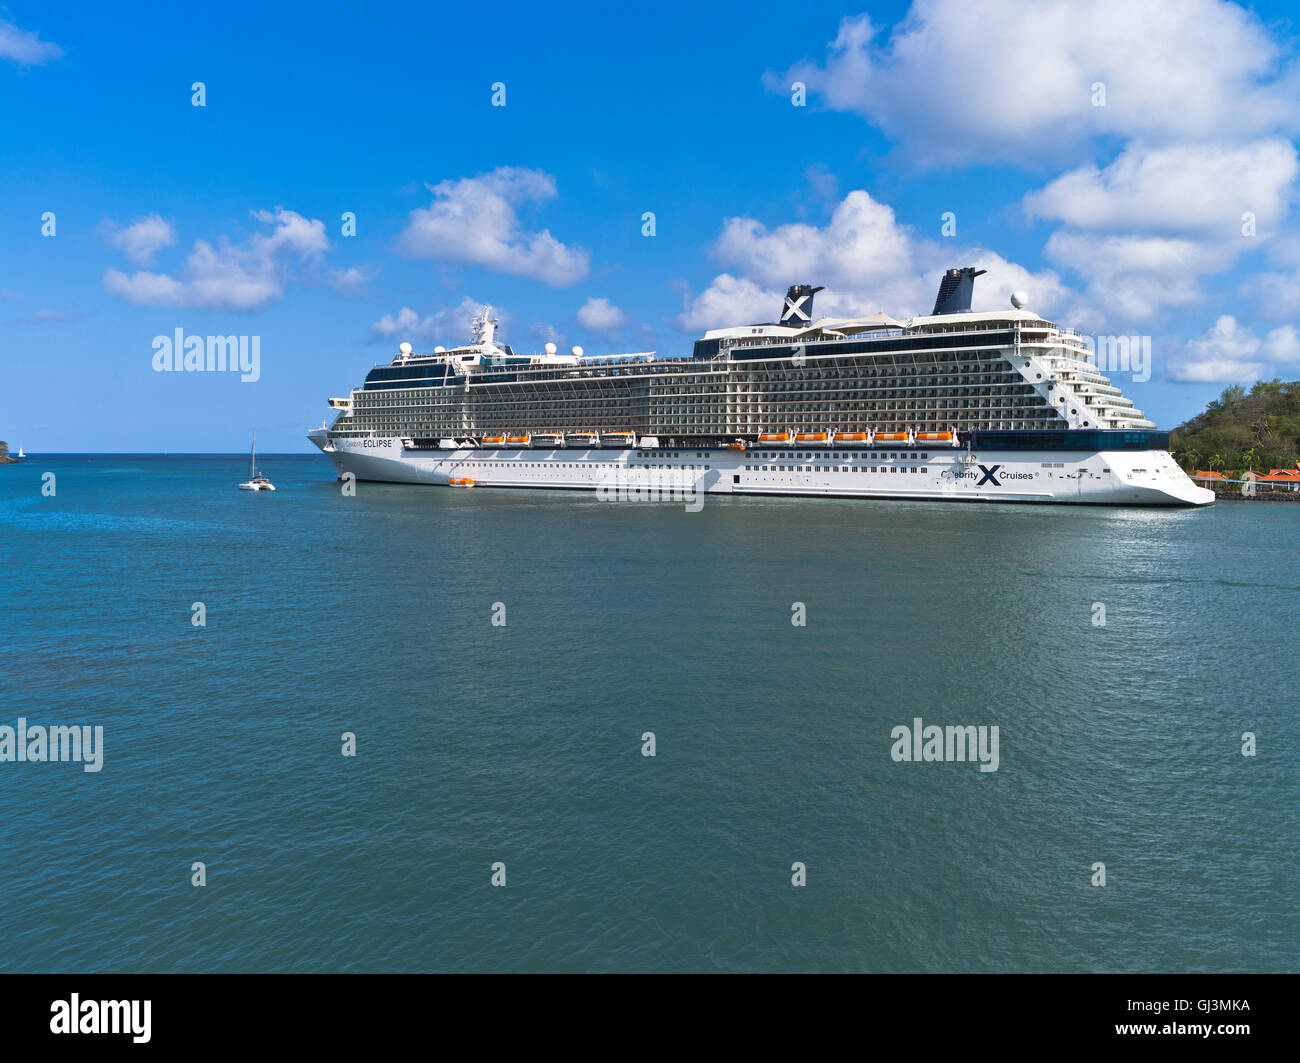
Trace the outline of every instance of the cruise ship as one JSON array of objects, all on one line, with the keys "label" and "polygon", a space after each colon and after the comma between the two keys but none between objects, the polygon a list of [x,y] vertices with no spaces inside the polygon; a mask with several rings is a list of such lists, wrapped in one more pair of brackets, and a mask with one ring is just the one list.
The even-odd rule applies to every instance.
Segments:
[{"label": "cruise ship", "polygon": [[550,342],[542,354],[519,354],[496,338],[497,321],[484,306],[469,344],[419,355],[404,341],[390,363],[374,367],[349,395],[328,400],[336,417],[308,436],[332,462],[340,479],[462,487],[593,489],[618,498],[719,495],[781,495],[1031,503],[1196,506],[1212,503],[1213,493],[1193,483],[1171,458],[1168,438],[1099,371],[1086,338],[1031,311],[1025,293],[1013,293],[1007,310],[972,312],[973,285],[985,271],[967,266],[944,273],[932,314],[900,320],[883,313],[851,318],[813,317],[815,286],[790,286],[778,322],[708,330],[687,356],[558,354]]}]

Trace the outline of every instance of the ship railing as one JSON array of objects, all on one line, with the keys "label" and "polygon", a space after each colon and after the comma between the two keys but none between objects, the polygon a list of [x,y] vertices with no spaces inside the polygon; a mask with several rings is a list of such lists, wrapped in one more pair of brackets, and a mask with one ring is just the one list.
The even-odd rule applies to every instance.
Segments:
[{"label": "ship railing", "polygon": [[890,338],[903,335],[904,329],[889,329],[887,330],[867,330],[842,336],[828,336],[811,338],[795,337],[765,337],[726,339],[720,340],[720,351],[746,348],[767,347],[806,346],[852,342],[865,339]]}]

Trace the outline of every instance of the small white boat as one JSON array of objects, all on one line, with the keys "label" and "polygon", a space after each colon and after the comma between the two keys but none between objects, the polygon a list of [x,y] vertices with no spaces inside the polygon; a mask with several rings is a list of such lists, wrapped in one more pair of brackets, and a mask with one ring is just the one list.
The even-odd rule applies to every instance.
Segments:
[{"label": "small white boat", "polygon": [[255,430],[253,436],[252,449],[250,457],[250,476],[249,480],[238,485],[238,489],[246,491],[276,491],[275,485],[263,474],[257,472],[255,462]]},{"label": "small white boat", "polygon": [[21,446],[18,451],[17,458],[22,459],[26,457],[24,451]]}]

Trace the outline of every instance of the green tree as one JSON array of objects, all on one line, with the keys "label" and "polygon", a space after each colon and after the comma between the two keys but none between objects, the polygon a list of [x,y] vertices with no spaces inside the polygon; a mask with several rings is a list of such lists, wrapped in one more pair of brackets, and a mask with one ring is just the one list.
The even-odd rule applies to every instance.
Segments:
[{"label": "green tree", "polygon": [[1171,451],[1175,460],[1185,471],[1194,472],[1200,455],[1196,447],[1177,441],[1172,444]]}]

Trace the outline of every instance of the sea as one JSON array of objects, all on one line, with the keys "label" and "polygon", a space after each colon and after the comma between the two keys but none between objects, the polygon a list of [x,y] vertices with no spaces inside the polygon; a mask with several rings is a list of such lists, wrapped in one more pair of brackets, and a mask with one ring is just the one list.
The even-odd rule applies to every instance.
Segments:
[{"label": "sea", "polygon": [[[1300,970],[1300,652],[1300,506],[1227,501],[1199,511],[743,497],[683,503],[603,501],[586,492],[361,485],[348,494],[320,455],[262,455],[276,493],[241,493],[245,456],[37,455],[0,471],[0,728],[11,728],[10,757],[0,757],[0,972],[1272,972]],[[16,760],[19,728],[90,727],[98,759],[38,760]]]}]

